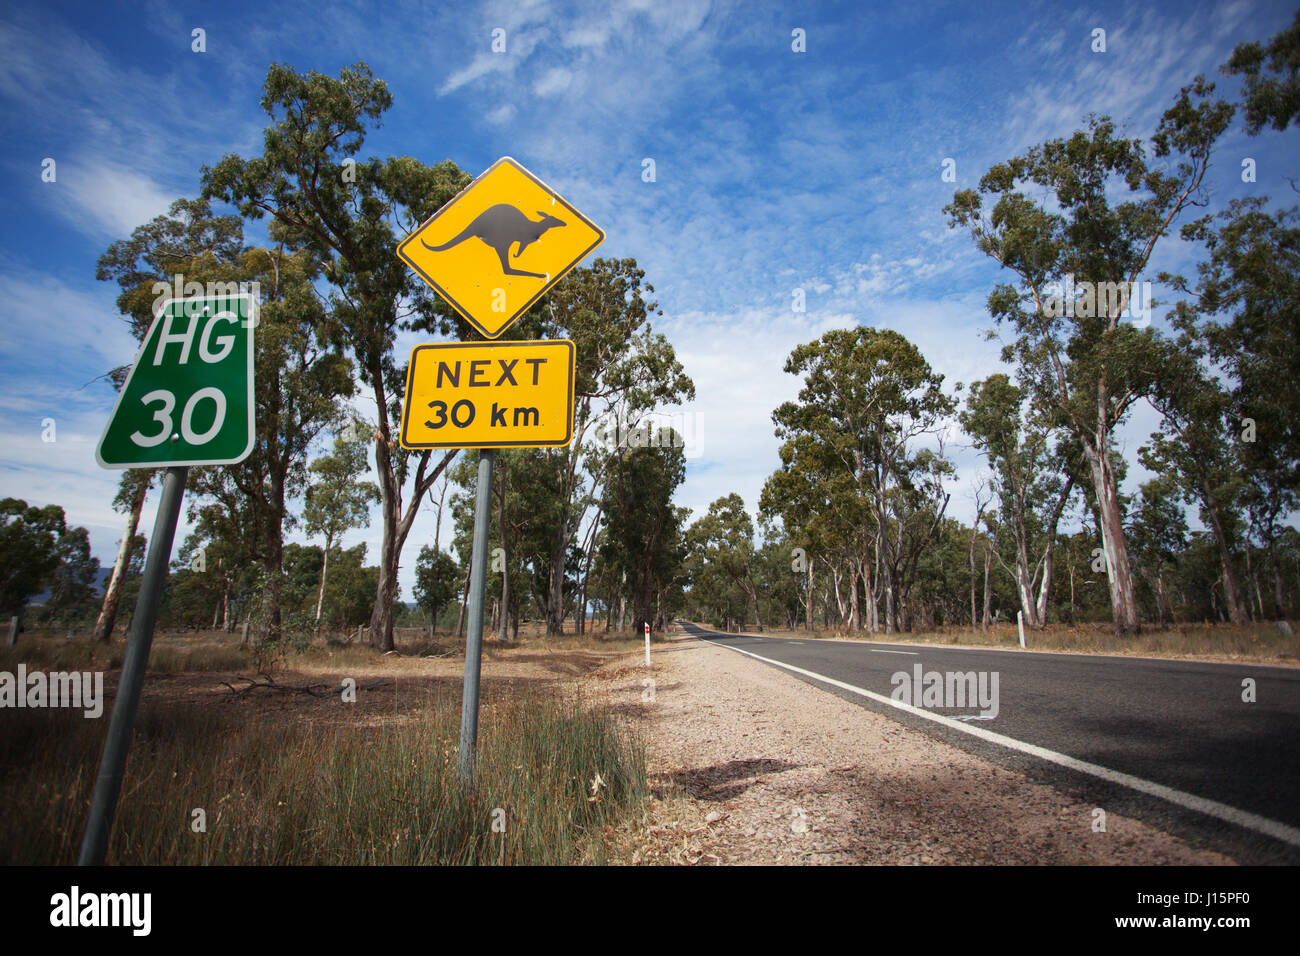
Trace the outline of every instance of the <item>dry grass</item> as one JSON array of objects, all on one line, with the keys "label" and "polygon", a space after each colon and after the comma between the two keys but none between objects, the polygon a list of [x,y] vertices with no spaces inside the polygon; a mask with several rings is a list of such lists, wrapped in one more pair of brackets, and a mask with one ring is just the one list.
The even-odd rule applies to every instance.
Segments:
[{"label": "dry grass", "polygon": [[[622,856],[615,835],[641,816],[647,795],[643,746],[607,713],[594,710],[572,694],[551,693],[554,683],[543,679],[485,697],[480,723],[476,785],[470,793],[457,778],[460,708],[459,681],[401,678],[378,709],[288,694],[237,696],[221,687],[222,675],[255,671],[256,653],[230,634],[158,635],[152,649],[145,695],[139,715],[107,862],[121,864],[557,864],[610,861]],[[75,862],[108,720],[108,708],[100,721],[83,718],[81,711],[26,709],[3,712],[0,759],[0,864],[68,864]],[[291,683],[313,673],[428,674],[432,656],[456,655],[444,634],[431,644],[426,635],[401,641],[398,656],[383,656],[367,646],[315,643],[300,654],[289,648],[275,671]],[[112,670],[120,665],[124,644],[95,648],[51,634],[23,634],[16,648],[0,648],[0,669]],[[206,814],[206,833],[191,829],[196,807]]]},{"label": "dry grass", "polygon": [[[1040,631],[1025,630],[1027,650],[1086,654],[1214,660],[1234,660],[1245,659],[1284,664],[1300,664],[1300,636],[1285,634],[1272,622],[1244,626],[1196,624],[1145,630],[1136,635],[1117,637],[1109,625],[1050,626]],[[978,647],[1019,648],[1017,625],[1002,623],[985,631],[966,627],[946,627],[918,633],[874,634],[854,634],[832,629],[814,631],[777,629],[749,633],[792,639],[833,639],[893,643],[933,644]]]},{"label": "dry grass", "polygon": [[[575,703],[545,698],[506,702],[485,708],[480,727],[476,788],[467,793],[456,777],[460,701],[445,697],[426,700],[415,712],[378,724],[288,722],[207,703],[148,702],[142,705],[108,857],[109,863],[149,865],[228,864],[557,864],[606,860],[603,833],[639,808],[646,794],[643,751],[608,719]],[[66,711],[23,710],[7,715],[7,733],[0,740],[0,864],[69,864],[75,861],[106,724]],[[192,830],[196,807],[206,813],[206,833]]]}]

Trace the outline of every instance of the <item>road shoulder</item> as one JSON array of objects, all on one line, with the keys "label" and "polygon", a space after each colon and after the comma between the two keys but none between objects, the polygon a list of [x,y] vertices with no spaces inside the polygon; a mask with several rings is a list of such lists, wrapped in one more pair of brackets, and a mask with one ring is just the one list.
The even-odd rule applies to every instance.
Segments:
[{"label": "road shoulder", "polygon": [[984,864],[1221,865],[1235,862],[1223,854],[1197,848],[1140,821],[1111,812],[1099,818],[1099,808],[824,691],[758,661],[704,641],[683,636],[654,648],[652,668],[630,655],[597,671],[589,677],[608,705],[644,737],[651,783],[663,800],[652,805],[645,844],[634,862],[749,864]]}]

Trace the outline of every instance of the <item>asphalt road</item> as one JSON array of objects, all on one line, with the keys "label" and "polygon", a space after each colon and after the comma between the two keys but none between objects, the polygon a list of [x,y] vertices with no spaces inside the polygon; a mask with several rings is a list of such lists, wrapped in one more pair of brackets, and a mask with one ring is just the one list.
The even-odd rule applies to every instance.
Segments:
[{"label": "asphalt road", "polygon": [[[896,644],[725,635],[681,621],[687,633],[809,673],[792,672],[793,676],[939,737],[1097,800],[1099,806],[1143,817],[1205,845],[1218,846],[1249,862],[1300,862],[1300,669],[1260,666],[1249,662],[1215,663]],[[997,716],[980,718],[980,706],[919,708],[951,719],[939,721],[889,703],[904,673],[911,688],[918,663],[924,673],[984,673],[988,690],[997,672]],[[1254,679],[1256,702],[1243,702],[1243,679]]]}]

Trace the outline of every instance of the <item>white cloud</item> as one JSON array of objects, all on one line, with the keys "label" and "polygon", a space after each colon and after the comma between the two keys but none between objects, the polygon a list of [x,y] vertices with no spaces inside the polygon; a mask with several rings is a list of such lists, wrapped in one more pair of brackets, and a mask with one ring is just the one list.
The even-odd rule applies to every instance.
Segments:
[{"label": "white cloud", "polygon": [[164,213],[178,196],[137,171],[111,163],[65,161],[58,166],[57,183],[43,185],[53,200],[56,211],[78,230],[96,238],[126,238],[134,228]]},{"label": "white cloud", "polygon": [[508,58],[505,54],[480,53],[465,67],[451,74],[439,88],[439,95],[447,95],[493,72],[508,72],[513,70],[516,61]]},{"label": "white cloud", "polygon": [[539,96],[552,96],[567,90],[572,83],[573,75],[571,71],[565,68],[552,68],[543,75],[534,86],[534,93]]},{"label": "white cloud", "polygon": [[74,288],[49,275],[22,271],[0,273],[0,296],[6,303],[4,334],[0,338],[0,354],[11,368],[22,368],[27,371],[42,367],[56,367],[63,370],[92,370],[91,375],[104,373],[133,359],[136,348],[135,340],[113,304],[115,288],[104,284],[93,292]]}]

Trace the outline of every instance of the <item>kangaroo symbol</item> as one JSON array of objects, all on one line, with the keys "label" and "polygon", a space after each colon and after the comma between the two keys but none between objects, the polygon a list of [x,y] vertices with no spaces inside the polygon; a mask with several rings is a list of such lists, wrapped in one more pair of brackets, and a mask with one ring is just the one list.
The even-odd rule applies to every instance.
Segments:
[{"label": "kangaroo symbol", "polygon": [[479,238],[498,253],[504,275],[530,277],[546,279],[547,275],[515,269],[510,266],[507,256],[512,246],[519,243],[514,255],[517,259],[529,245],[538,240],[549,229],[566,225],[562,220],[539,211],[541,222],[533,222],[513,206],[506,204],[495,204],[479,214],[459,235],[442,245],[432,246],[422,239],[422,243],[431,251],[445,251],[473,237]]}]

